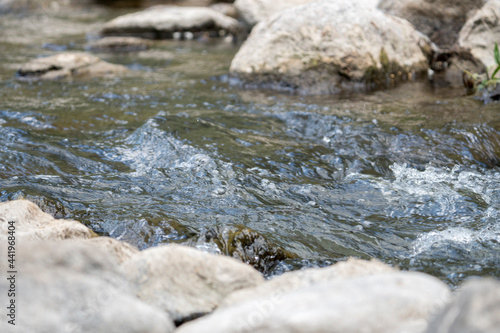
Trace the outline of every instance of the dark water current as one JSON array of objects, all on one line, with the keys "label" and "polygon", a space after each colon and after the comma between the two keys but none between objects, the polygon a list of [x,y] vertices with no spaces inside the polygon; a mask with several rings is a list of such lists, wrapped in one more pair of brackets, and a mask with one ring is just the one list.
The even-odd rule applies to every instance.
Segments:
[{"label": "dark water current", "polygon": [[80,220],[97,232],[124,240],[143,248],[171,242],[187,243],[212,252],[221,252],[220,240],[236,229],[246,227],[268,240],[267,246],[283,249],[286,258],[278,257],[267,266],[267,275],[304,267],[327,265],[350,256],[379,259],[403,268],[428,272],[454,285],[469,276],[500,275],[500,104],[483,105],[458,90],[432,89],[427,82],[406,84],[391,90],[348,96],[298,97],[263,91],[248,91],[228,86],[227,71],[236,47],[223,42],[166,41],[157,43],[151,51],[120,56],[98,55],[106,60],[128,66],[133,71],[123,78],[52,82],[25,82],[14,78],[18,65],[35,57],[52,54],[60,50],[81,50],[99,24],[118,13],[93,10],[76,13],[54,13],[31,16],[3,15],[0,24],[0,201],[28,196],[56,216]]}]

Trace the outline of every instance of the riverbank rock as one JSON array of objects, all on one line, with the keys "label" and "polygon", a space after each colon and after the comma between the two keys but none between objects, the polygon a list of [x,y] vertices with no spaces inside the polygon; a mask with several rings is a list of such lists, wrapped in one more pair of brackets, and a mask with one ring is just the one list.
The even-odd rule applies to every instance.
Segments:
[{"label": "riverbank rock", "polygon": [[293,7],[283,11],[271,20],[257,25],[232,61],[230,68],[233,84],[240,84],[249,87],[260,87],[306,94],[338,93],[344,90],[362,90],[387,85],[394,81],[410,79],[417,74],[426,75],[428,68],[428,57],[431,53],[432,46],[427,38],[413,28],[411,24],[405,20],[387,15],[373,8],[370,4],[345,0],[333,1],[324,0]]},{"label": "riverbank rock", "polygon": [[430,324],[426,333],[496,333],[500,332],[500,282],[489,278],[466,281],[455,294],[453,299],[437,316]]},{"label": "riverbank rock", "polygon": [[[51,242],[46,241],[28,242],[22,241],[16,243],[16,267],[19,272],[15,281],[17,314],[15,325],[18,332],[122,332],[139,333],[143,332],[168,333],[173,331],[174,326],[170,318],[162,311],[144,303],[135,296],[132,288],[121,272],[117,263],[100,248],[74,240]],[[11,281],[3,277],[0,281],[0,291],[6,296]],[[7,321],[3,319],[0,323],[0,332],[12,332],[12,326],[7,327]],[[0,260],[0,268],[3,273],[7,271],[7,260]]]},{"label": "riverbank rock", "polygon": [[224,256],[207,254],[189,247],[177,245],[166,245],[145,250],[138,253],[128,260],[122,266],[129,279],[136,285],[138,297],[146,302],[159,308],[170,314],[177,325],[198,317],[214,310],[229,293],[239,289],[253,287],[261,284],[264,280],[261,274],[249,266]]},{"label": "riverbank rock", "polygon": [[0,240],[8,238],[8,231],[14,228],[16,237],[24,239],[57,240],[73,238],[90,238],[95,235],[91,230],[79,222],[70,220],[55,219],[49,214],[43,212],[38,206],[27,200],[16,200],[0,203]]},{"label": "riverbank rock", "polygon": [[185,32],[196,33],[208,32],[217,35],[222,30],[228,33],[237,34],[240,29],[240,24],[234,19],[212,9],[205,7],[186,7],[166,6],[158,5],[139,12],[124,15],[116,18],[105,24],[101,31],[101,35],[125,35],[143,37],[154,39],[164,39],[173,38],[175,33],[181,33]]},{"label": "riverbank rock", "polygon": [[459,46],[470,49],[471,53],[478,59],[488,68],[496,65],[494,58],[494,46],[495,42],[500,43],[500,0],[490,0],[467,21],[461,30],[459,36]]},{"label": "riverbank rock", "polygon": [[248,288],[236,291],[226,297],[220,307],[227,307],[245,301],[267,297],[279,298],[283,295],[292,291],[344,278],[348,278],[378,274],[396,272],[396,269],[376,260],[369,261],[352,258],[325,268],[312,268],[303,270],[288,272],[268,280],[264,283],[253,288]]},{"label": "riverbank rock", "polygon": [[122,74],[129,70],[124,66],[108,63],[92,55],[81,52],[68,52],[47,57],[39,58],[30,61],[20,67],[17,73],[20,78],[31,79],[40,79],[44,80],[72,78],[78,78],[104,76]]},{"label": "riverbank rock", "polygon": [[320,333],[356,333],[369,332],[373,333],[404,332],[409,333],[423,332],[427,325],[426,321],[432,313],[441,308],[450,296],[449,288],[439,280],[426,274],[411,272],[396,272],[340,279],[296,290],[277,297],[263,297],[246,302],[242,302],[230,307],[219,309],[207,316],[181,326],[176,332],[181,333],[194,333],[215,332],[222,333],[237,332],[241,333],[245,332]]},{"label": "riverbank rock", "polygon": [[233,18],[238,20],[239,16],[238,12],[233,4],[229,3],[224,3],[220,2],[222,3],[216,3],[209,6],[212,9],[222,14]]},{"label": "riverbank rock", "polygon": [[92,0],[0,0],[0,14],[10,12],[16,12],[32,10],[41,10],[47,12],[53,12],[58,11],[60,7],[88,5]]},{"label": "riverbank rock", "polygon": [[432,42],[436,43],[439,47],[448,48],[452,47],[457,41],[459,32],[471,12],[477,10],[483,6],[484,0],[385,0],[381,0],[379,4],[379,8],[388,13],[405,19],[413,24],[415,28],[430,38]]},{"label": "riverbank rock", "polygon": [[149,49],[152,43],[151,41],[145,39],[133,37],[107,37],[97,40],[91,41],[86,45],[86,49],[90,51],[97,52],[125,53],[130,52],[136,52],[143,51]]}]

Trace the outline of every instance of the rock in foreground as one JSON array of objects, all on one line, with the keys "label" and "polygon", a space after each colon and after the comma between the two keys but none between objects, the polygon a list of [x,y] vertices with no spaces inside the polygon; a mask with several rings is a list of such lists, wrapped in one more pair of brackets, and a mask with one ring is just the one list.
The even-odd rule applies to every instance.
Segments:
[{"label": "rock in foreground", "polygon": [[189,32],[193,33],[206,32],[218,34],[220,30],[230,33],[237,33],[240,28],[239,22],[230,17],[224,15],[210,8],[204,7],[186,7],[166,6],[158,5],[139,12],[124,15],[120,16],[105,24],[101,32],[102,35],[123,35],[143,37],[155,39],[164,39],[173,38],[175,32]]},{"label": "rock in foreground", "polygon": [[170,314],[176,323],[179,324],[213,311],[229,293],[239,289],[252,287],[256,286],[264,281],[262,275],[251,267],[228,257],[204,253],[189,247],[176,245],[168,245],[148,249],[140,252],[129,259],[122,266],[129,279],[136,285],[138,297],[146,302],[159,308]]},{"label": "rock in foreground", "polygon": [[428,327],[426,333],[496,333],[500,332],[500,282],[490,279],[479,279],[464,283],[456,293],[453,300],[444,308]]},{"label": "rock in foreground", "polygon": [[[90,244],[73,240],[58,241],[18,242],[16,249],[16,262],[19,272],[16,278],[16,294],[17,316],[15,324],[16,332],[83,332],[106,333],[114,332],[127,333],[171,333],[174,328],[172,320],[163,312],[137,299],[130,284],[124,277],[115,261],[108,257],[107,252]],[[0,284],[1,294],[6,296],[10,281],[2,277]],[[11,325],[4,320],[0,322],[0,332],[14,332]],[[6,261],[0,260],[0,271],[7,272]]]},{"label": "rock in foreground", "polygon": [[247,85],[308,94],[338,93],[344,90],[354,90],[370,88],[387,84],[388,80],[407,80],[418,73],[426,73],[428,69],[427,53],[431,52],[432,47],[428,39],[413,28],[411,24],[405,20],[387,15],[373,8],[370,2],[366,4],[344,0],[334,1],[323,0],[291,8],[281,12],[270,21],[262,22],[256,26],[233,60],[230,69],[235,81]]},{"label": "rock in foreground", "polygon": [[231,333],[257,332],[262,333],[278,332],[283,333],[328,333],[360,333],[364,332],[377,333],[400,332],[415,333],[424,331],[430,314],[441,308],[450,296],[449,288],[439,280],[425,274],[410,272],[397,272],[335,280],[307,288],[303,288],[277,297],[264,297],[236,304],[230,307],[217,310],[212,314],[182,326],[175,332],[182,333],[202,333],[206,332]]},{"label": "rock in foreground", "polygon": [[9,227],[15,231],[16,237],[26,239],[57,240],[75,238],[90,238],[95,235],[91,230],[79,222],[70,220],[55,219],[50,215],[42,211],[38,206],[27,200],[16,200],[8,202],[0,203],[0,240],[8,238]]},{"label": "rock in foreground", "polygon": [[17,73],[21,78],[36,79],[42,79],[47,80],[56,79],[77,78],[103,76],[122,74],[129,70],[124,66],[108,63],[92,55],[81,52],[68,52],[46,57],[35,59],[21,66]]}]

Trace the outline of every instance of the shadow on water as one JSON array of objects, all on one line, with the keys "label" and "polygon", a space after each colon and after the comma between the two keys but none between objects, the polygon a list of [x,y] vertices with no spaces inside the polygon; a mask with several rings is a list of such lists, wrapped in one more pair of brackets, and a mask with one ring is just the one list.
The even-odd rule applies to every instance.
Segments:
[{"label": "shadow on water", "polygon": [[[52,82],[24,82],[14,79],[17,66],[27,60],[57,52],[43,43],[62,46],[69,50],[83,50],[89,30],[110,16],[109,12],[88,12],[82,17],[60,15],[46,20],[61,32],[54,36],[41,29],[39,34],[47,39],[10,27],[19,17],[4,16],[0,46],[5,51],[0,71],[0,201],[26,196],[55,216],[78,219],[97,231],[144,248],[170,242],[186,243],[211,252],[224,253],[247,261],[269,274],[306,267],[327,265],[349,256],[376,258],[408,269],[425,270],[455,285],[469,275],[500,275],[499,188],[500,115],[498,104],[484,105],[455,89],[432,89],[427,82],[403,84],[391,90],[344,96],[296,96],[256,90],[247,91],[228,86],[227,71],[236,47],[222,42],[157,41],[151,50],[118,56],[99,54],[103,59],[128,66],[132,72],[123,78]],[[72,30],[63,30],[71,18]],[[35,29],[41,22],[32,20]]]}]

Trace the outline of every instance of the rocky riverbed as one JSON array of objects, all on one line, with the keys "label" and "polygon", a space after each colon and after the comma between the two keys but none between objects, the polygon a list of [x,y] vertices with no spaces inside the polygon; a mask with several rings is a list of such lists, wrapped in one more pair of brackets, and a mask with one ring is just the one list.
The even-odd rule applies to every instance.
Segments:
[{"label": "rocky riverbed", "polygon": [[497,87],[470,96],[481,72],[492,75],[496,64],[493,46],[500,38],[500,1],[326,1],[283,1],[243,0],[221,3],[209,0],[171,1],[135,1],[125,2],[81,0],[0,0],[0,46],[4,55],[0,70],[0,304],[6,304],[8,319],[0,321],[1,332],[473,332],[498,332],[500,298],[499,207],[500,125]]}]

